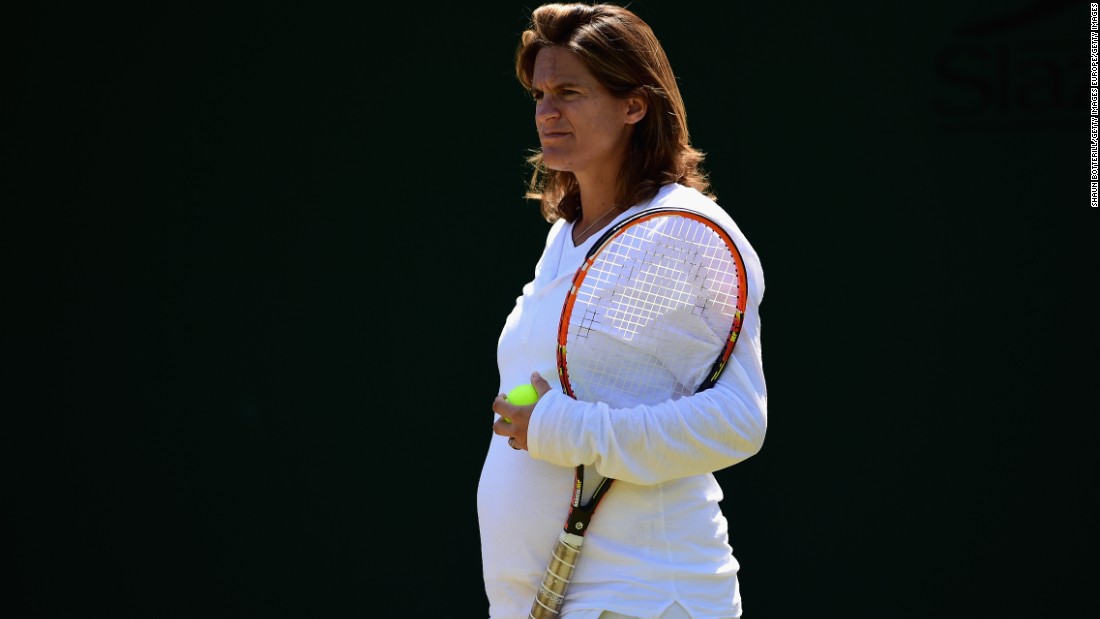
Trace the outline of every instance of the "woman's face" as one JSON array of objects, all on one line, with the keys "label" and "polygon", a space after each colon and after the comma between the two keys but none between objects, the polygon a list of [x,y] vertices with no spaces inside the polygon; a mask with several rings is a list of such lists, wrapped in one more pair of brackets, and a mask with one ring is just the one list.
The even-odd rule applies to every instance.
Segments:
[{"label": "woman's face", "polygon": [[613,183],[623,162],[634,124],[644,116],[644,106],[638,98],[616,98],[595,77],[573,53],[560,46],[540,49],[535,59],[531,91],[536,101],[535,118],[543,153],[543,162],[549,169],[573,172],[580,182],[602,179]]}]

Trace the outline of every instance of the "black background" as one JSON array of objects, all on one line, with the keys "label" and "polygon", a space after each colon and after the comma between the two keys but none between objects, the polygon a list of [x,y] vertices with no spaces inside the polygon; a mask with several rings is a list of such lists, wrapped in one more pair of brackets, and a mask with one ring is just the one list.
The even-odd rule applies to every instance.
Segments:
[{"label": "black background", "polygon": [[[497,387],[495,346],[500,327],[540,253],[547,226],[523,197],[526,152],[537,144],[529,102],[512,75],[511,54],[531,3],[490,2],[467,5],[382,4],[354,8],[297,3],[164,7],[45,6],[5,19],[8,186],[2,227],[7,295],[3,496],[6,604],[14,617],[219,617],[488,616],[481,580],[475,494]],[[770,425],[762,453],[720,474],[748,617],[1065,616],[1093,591],[1095,470],[1095,330],[1087,320],[1096,256],[1088,194],[1088,5],[1082,2],[780,3],[674,3],[634,2],[661,37],[680,78],[695,144],[707,153],[714,189],[761,255],[768,284],[762,311]]]}]

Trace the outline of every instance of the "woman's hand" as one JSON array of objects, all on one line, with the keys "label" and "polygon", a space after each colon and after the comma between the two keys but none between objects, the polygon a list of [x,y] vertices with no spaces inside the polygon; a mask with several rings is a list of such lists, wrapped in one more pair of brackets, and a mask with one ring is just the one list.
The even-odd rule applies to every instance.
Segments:
[{"label": "woman's hand", "polygon": [[[501,393],[495,398],[492,405],[492,410],[499,415],[492,426],[495,434],[509,437],[509,444],[513,449],[522,450],[527,450],[527,432],[530,419],[533,409],[537,406],[537,402],[530,404],[518,406],[508,402],[506,394]],[[551,389],[550,385],[537,371],[531,374],[530,382],[538,394],[539,399]]]}]

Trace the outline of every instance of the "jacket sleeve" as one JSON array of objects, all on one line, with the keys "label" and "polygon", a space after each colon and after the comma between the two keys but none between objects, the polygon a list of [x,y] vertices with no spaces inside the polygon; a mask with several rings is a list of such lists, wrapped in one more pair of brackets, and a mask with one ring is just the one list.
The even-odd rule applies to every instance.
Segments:
[{"label": "jacket sleeve", "polygon": [[761,449],[767,426],[767,397],[761,358],[759,317],[753,306],[727,366],[714,387],[703,392],[658,404],[614,409],[602,403],[579,402],[560,392],[553,391],[544,395],[534,409],[528,431],[528,449],[532,457],[563,466],[593,466],[601,475],[638,484],[654,484],[678,478],[718,471],[749,458]]}]

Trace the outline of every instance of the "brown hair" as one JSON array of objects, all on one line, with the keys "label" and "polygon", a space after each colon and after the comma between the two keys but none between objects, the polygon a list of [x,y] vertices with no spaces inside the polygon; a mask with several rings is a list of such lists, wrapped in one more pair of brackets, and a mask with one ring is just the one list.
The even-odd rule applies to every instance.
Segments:
[{"label": "brown hair", "polygon": [[[628,162],[620,171],[616,203],[619,208],[626,208],[652,198],[663,184],[677,182],[696,189],[714,199],[708,180],[701,166],[705,154],[691,146],[684,105],[675,76],[662,46],[646,22],[626,8],[606,3],[589,4],[577,2],[545,4],[533,10],[528,28],[522,33],[515,55],[516,78],[526,89],[531,90],[535,58],[542,48],[557,46],[570,50],[604,86],[617,96],[641,95],[647,100],[648,112],[636,126],[627,154]],[[539,148],[526,160],[534,168],[525,197],[540,201],[542,215],[551,223],[560,218],[572,221],[579,217],[580,205],[579,187],[573,173],[548,169]]]}]

